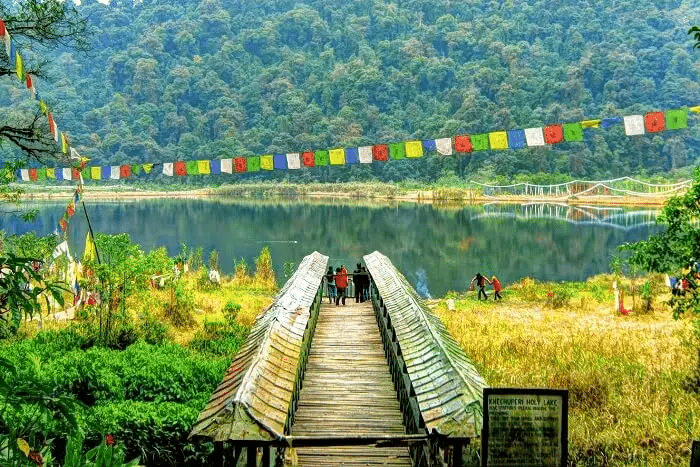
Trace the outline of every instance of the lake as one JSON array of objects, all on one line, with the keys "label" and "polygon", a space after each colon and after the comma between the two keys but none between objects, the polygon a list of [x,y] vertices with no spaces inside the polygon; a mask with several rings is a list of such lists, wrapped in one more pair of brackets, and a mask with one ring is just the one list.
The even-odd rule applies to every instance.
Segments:
[{"label": "lake", "polygon": [[[331,265],[345,264],[351,272],[362,256],[377,250],[389,257],[423,297],[439,297],[450,291],[464,291],[475,272],[498,276],[505,285],[527,276],[544,281],[578,281],[609,270],[610,262],[619,245],[645,239],[661,229],[655,223],[656,211],[638,208],[575,207],[548,204],[510,205],[498,204],[442,207],[428,204],[351,202],[341,200],[307,201],[232,200],[214,199],[155,199],[100,202],[88,200],[86,206],[95,233],[126,233],[146,251],[164,245],[172,257],[180,253],[182,243],[190,249],[203,247],[205,262],[212,248],[218,251],[223,273],[231,274],[236,260],[243,258],[252,266],[261,249],[269,245],[280,285],[285,281],[284,272],[314,250],[329,256]],[[66,201],[32,204],[39,212],[34,222],[26,223],[11,214],[0,214],[0,227],[11,235],[33,231],[39,236],[54,232],[66,205]],[[73,250],[82,254],[87,227],[80,205],[69,226],[69,241]]]}]

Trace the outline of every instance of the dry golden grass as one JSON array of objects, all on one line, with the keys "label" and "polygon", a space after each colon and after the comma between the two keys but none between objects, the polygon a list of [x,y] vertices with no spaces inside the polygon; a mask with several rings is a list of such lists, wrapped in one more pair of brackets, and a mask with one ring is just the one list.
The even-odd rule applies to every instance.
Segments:
[{"label": "dry golden grass", "polygon": [[[589,287],[584,284],[571,298],[569,305],[556,310],[547,305],[547,291],[561,284],[520,284],[506,289],[503,302],[478,302],[474,292],[456,296],[454,310],[449,310],[445,300],[436,301],[434,309],[482,373],[489,385],[504,387],[543,387],[568,389],[570,394],[569,433],[570,460],[575,465],[644,466],[688,465],[691,441],[700,437],[700,395],[684,390],[684,381],[697,365],[697,352],[690,346],[693,326],[690,319],[675,321],[665,305],[657,303],[653,313],[624,316],[615,313],[611,292],[603,294],[601,303],[592,297],[601,297],[599,280]],[[625,307],[632,307],[629,297]]]}]

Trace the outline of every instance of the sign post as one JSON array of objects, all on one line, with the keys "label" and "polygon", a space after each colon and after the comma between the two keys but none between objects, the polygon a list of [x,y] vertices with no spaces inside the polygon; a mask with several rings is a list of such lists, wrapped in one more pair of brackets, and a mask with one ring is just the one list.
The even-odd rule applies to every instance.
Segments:
[{"label": "sign post", "polygon": [[482,442],[482,467],[566,467],[568,454],[568,391],[551,389],[505,388],[485,388],[483,393],[484,407],[484,416]]}]

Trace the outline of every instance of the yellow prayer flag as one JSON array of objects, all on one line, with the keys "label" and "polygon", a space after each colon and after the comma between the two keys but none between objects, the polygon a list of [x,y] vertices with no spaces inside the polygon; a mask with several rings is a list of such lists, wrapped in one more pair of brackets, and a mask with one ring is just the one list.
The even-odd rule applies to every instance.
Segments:
[{"label": "yellow prayer flag", "polygon": [[56,178],[55,173],[55,169],[53,168],[47,168],[46,170],[46,174],[47,178],[54,179]]},{"label": "yellow prayer flag", "polygon": [[692,106],[694,107],[689,107],[689,109],[688,110],[694,113],[700,113],[700,106]]},{"label": "yellow prayer flag", "polygon": [[101,167],[97,166],[91,166],[90,169],[90,175],[92,179],[96,180],[100,180],[101,172]]},{"label": "yellow prayer flag", "polygon": [[23,61],[19,51],[18,52],[17,50],[15,59],[16,59],[15,65],[17,77],[22,81],[24,81]]},{"label": "yellow prayer flag", "polygon": [[508,149],[508,143],[507,132],[503,131],[498,132],[493,132],[489,133],[489,142],[492,149]]},{"label": "yellow prayer flag", "polygon": [[85,244],[85,248],[82,260],[83,264],[91,261],[95,261],[97,256],[96,255],[96,246],[89,231],[86,236]]},{"label": "yellow prayer flag", "polygon": [[66,136],[65,133],[61,133],[61,140],[62,152],[65,154],[69,153],[68,152],[68,141]]},{"label": "yellow prayer flag", "polygon": [[270,170],[270,171],[274,169],[274,159],[273,155],[263,155],[261,156],[260,157],[260,168],[263,170]]},{"label": "yellow prayer flag", "polygon": [[198,162],[197,160],[198,169],[198,173],[201,174],[210,174],[211,172],[210,161],[208,160],[199,160]]},{"label": "yellow prayer flag", "polygon": [[582,128],[600,128],[601,123],[601,119],[596,119],[592,120],[589,120],[581,121],[580,124]]},{"label": "yellow prayer flag", "polygon": [[143,164],[142,166],[145,173],[149,174],[153,168],[154,166],[154,164],[150,163],[146,164]]},{"label": "yellow prayer flag", "polygon": [[410,141],[405,143],[405,152],[407,158],[413,158],[422,157],[423,153],[423,147],[421,141]]},{"label": "yellow prayer flag", "polygon": [[48,109],[43,99],[41,99],[39,104],[41,112],[45,115],[47,113]]},{"label": "yellow prayer flag", "polygon": [[345,149],[341,148],[339,149],[333,149],[329,151],[329,153],[330,163],[334,165],[341,165],[345,163]]}]

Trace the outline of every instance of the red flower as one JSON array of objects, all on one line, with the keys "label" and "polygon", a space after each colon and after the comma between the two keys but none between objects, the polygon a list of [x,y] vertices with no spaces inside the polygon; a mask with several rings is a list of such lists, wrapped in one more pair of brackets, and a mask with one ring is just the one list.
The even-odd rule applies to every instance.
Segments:
[{"label": "red flower", "polygon": [[112,447],[116,446],[117,442],[115,435],[109,434],[105,436],[105,443],[107,446]]},{"label": "red flower", "polygon": [[40,467],[44,465],[44,461],[43,456],[39,452],[31,450],[28,456],[28,459],[33,462],[38,466],[40,466]]},{"label": "red flower", "polygon": [[96,305],[96,303],[97,303],[95,298],[94,295],[91,295],[88,297],[87,304],[91,306]]},{"label": "red flower", "polygon": [[550,290],[547,294],[548,298],[553,298],[554,296],[554,292]]}]

